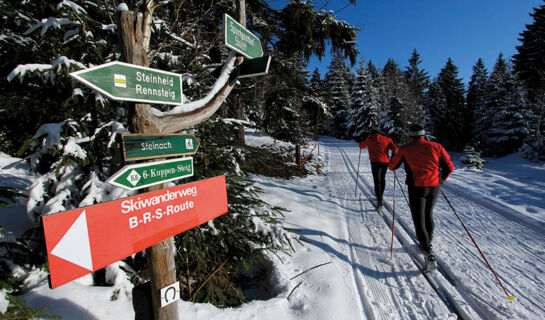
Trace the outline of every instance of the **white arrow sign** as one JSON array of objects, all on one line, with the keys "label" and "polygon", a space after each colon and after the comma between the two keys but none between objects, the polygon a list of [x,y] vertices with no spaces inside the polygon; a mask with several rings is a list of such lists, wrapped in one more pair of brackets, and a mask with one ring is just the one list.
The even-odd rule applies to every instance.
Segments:
[{"label": "white arrow sign", "polygon": [[85,209],[68,230],[51,252],[51,254],[75,264],[87,269],[93,272],[93,266],[88,231]]}]

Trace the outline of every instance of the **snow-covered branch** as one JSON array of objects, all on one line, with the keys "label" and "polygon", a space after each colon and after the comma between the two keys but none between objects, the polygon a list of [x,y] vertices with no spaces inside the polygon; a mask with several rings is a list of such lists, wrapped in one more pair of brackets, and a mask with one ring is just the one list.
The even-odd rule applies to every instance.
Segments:
[{"label": "snow-covered branch", "polygon": [[163,112],[153,108],[153,114],[156,116],[161,117],[186,113],[194,111],[204,107],[210,102],[227,83],[232,72],[235,68],[236,53],[231,52],[230,53],[220,75],[216,81],[214,85],[208,94],[202,99],[178,106],[169,111]]}]

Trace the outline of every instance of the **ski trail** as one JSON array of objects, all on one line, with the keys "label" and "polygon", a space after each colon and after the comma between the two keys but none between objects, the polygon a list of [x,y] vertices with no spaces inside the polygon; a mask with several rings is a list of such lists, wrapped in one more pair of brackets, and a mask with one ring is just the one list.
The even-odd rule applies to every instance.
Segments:
[{"label": "ski trail", "polygon": [[352,176],[354,169],[348,168],[341,153],[337,148],[335,143],[330,143],[326,141],[324,147],[328,154],[328,172],[332,198],[338,203],[341,213],[345,215],[347,228],[346,233],[347,241],[350,246],[350,257],[354,274],[354,280],[358,289],[365,316],[369,319],[455,319],[456,315],[450,312],[426,281],[409,256],[397,242],[395,248],[396,254],[392,261],[389,256],[390,232],[365,195],[361,200],[354,196],[355,180]]}]

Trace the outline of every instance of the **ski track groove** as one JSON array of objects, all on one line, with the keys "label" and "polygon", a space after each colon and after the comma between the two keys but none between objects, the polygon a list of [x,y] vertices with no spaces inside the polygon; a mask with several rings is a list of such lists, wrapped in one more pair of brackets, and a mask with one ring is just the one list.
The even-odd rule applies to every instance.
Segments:
[{"label": "ski track groove", "polygon": [[[361,271],[353,264],[354,275],[358,284],[362,288],[358,288],[361,292],[370,291],[372,296],[377,301],[369,301],[367,298],[362,300],[366,310],[366,314],[367,318],[374,319],[378,318],[381,319],[390,319],[396,315],[392,314],[392,310],[380,310],[388,312],[371,312],[381,306],[390,306],[394,303],[386,293],[385,293],[377,279],[379,271],[373,272],[369,275]],[[358,250],[354,244],[362,243],[361,232],[354,231],[354,226],[360,225],[362,221],[355,218],[348,214],[346,216],[350,246],[350,250],[352,261],[361,263],[363,261],[372,261],[371,265],[377,265],[374,255],[363,256],[363,250]],[[344,208],[353,208],[354,206],[349,204],[350,188],[342,194],[337,193],[337,199],[345,201],[339,205]],[[335,190],[341,190],[346,189],[346,183],[339,184],[340,181],[348,181],[345,179],[331,179]],[[365,280],[367,290],[363,289],[362,281]],[[369,294],[364,294],[363,297],[369,297]],[[363,280],[358,276],[360,273],[363,277]],[[341,175],[340,171],[333,174]]]},{"label": "ski track groove", "polygon": [[[361,309],[364,314],[366,319],[374,320],[375,318],[372,312],[373,308],[372,308],[370,303],[366,297],[365,290],[360,278],[357,275],[357,271],[355,265],[351,263],[352,272],[352,276],[358,292],[359,300],[361,304]],[[341,199],[338,194],[337,189],[332,178],[333,175],[337,173],[331,170],[331,157],[330,152],[331,151],[327,150],[328,159],[328,171],[330,174],[328,180],[330,180],[330,186],[333,186],[331,193],[335,202],[337,202],[340,208],[343,208],[339,201]],[[350,261],[354,261],[354,252],[351,245],[349,248]],[[347,231],[349,235],[348,224],[349,222],[347,218]]]},{"label": "ski track groove", "polygon": [[[458,214],[473,236],[509,293],[516,297],[514,302],[510,302],[483,260],[443,197],[440,195],[434,211],[436,230],[434,234],[434,243],[441,244],[442,249],[438,257],[438,270],[446,283],[450,284],[481,317],[487,319],[545,319],[545,293],[542,289],[545,285],[545,280],[535,275],[542,274],[545,263],[545,249],[543,242],[545,231],[544,224],[531,218],[518,218],[519,214],[514,210],[496,203],[489,199],[470,194],[456,185],[452,186],[447,183],[443,189]],[[403,228],[411,240],[415,242],[414,230],[405,196],[396,196],[397,210],[403,209],[404,214],[396,216],[396,235],[398,228]],[[373,194],[372,183],[369,179],[370,172],[359,175],[359,179],[365,184],[368,190],[363,192]],[[350,165],[356,170],[346,151],[341,148],[347,145],[332,142],[328,145],[332,148],[337,147],[345,156]],[[392,183],[388,180],[385,198],[392,195]],[[405,172],[397,175],[402,184]]]}]

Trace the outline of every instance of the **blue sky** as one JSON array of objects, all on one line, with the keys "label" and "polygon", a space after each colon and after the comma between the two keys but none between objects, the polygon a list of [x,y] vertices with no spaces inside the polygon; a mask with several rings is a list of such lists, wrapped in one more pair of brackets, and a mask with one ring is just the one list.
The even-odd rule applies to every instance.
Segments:
[{"label": "blue sky", "polygon": [[[509,57],[516,53],[519,35],[533,20],[529,15],[535,7],[545,4],[544,0],[357,0],[355,6],[350,6],[336,13],[339,20],[344,20],[360,28],[357,39],[359,52],[358,60],[363,57],[367,62],[370,58],[378,68],[382,68],[389,58],[393,58],[403,70],[408,64],[408,60],[415,47],[422,60],[421,68],[425,69],[432,78],[437,75],[450,57],[458,68],[460,77],[467,83],[472,75],[472,67],[480,57],[484,60],[487,70],[491,71],[500,52]],[[314,0],[315,9],[327,4],[326,9],[336,11],[348,5],[349,0]],[[308,69],[312,72],[317,66],[323,78],[330,64],[329,54],[320,61],[312,57]],[[271,2],[277,5],[287,1],[277,0]]]}]

